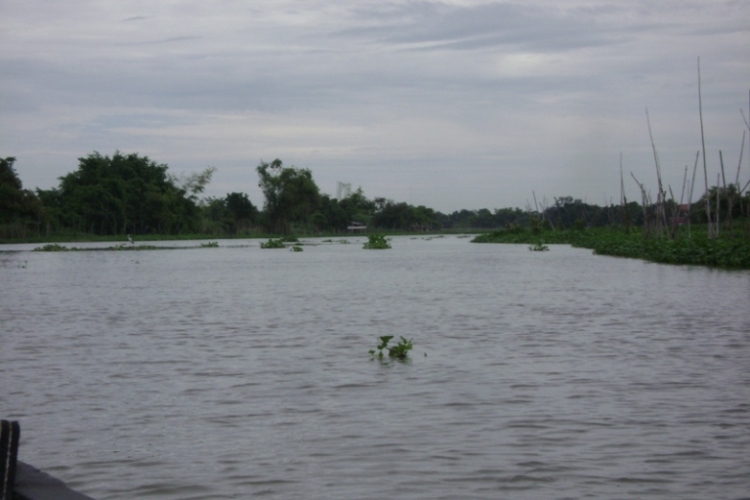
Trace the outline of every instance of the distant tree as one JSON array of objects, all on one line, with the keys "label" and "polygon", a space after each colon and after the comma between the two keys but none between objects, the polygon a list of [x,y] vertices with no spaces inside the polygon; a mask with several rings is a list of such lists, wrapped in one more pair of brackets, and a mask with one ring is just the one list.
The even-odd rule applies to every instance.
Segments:
[{"label": "distant tree", "polygon": [[[531,219],[528,213],[518,208],[506,208],[502,209],[497,209],[494,214],[495,226],[499,228],[505,227],[510,224],[514,224],[519,226],[523,226],[531,223]],[[541,221],[539,221],[540,225]]]},{"label": "distant tree", "polygon": [[319,231],[335,231],[333,232],[345,231],[352,222],[357,222],[365,225],[369,225],[372,219],[375,208],[374,202],[366,198],[361,188],[359,188],[354,192],[349,194],[345,197],[341,199],[333,198],[325,194],[321,195],[318,211],[312,215],[311,221],[315,229]]},{"label": "distant tree", "polygon": [[312,222],[316,231],[336,231],[345,230],[349,221],[349,217],[339,201],[335,198],[333,198],[326,194],[321,194],[318,210]]},{"label": "distant tree", "polygon": [[339,204],[346,213],[348,220],[346,221],[347,225],[354,221],[359,222],[365,225],[369,224],[375,212],[375,203],[367,198],[365,196],[360,186],[355,192],[351,193],[346,197],[339,201]]},{"label": "distant tree", "polygon": [[483,228],[491,228],[496,226],[496,221],[494,215],[488,209],[484,208],[477,211],[475,221],[476,227]]},{"label": "distant tree", "polygon": [[374,202],[376,209],[372,219],[372,224],[376,227],[391,230],[414,231],[422,231],[434,228],[436,225],[433,219],[435,215],[435,211],[424,206],[415,207],[404,202],[396,202],[382,198],[376,198]]},{"label": "distant tree", "polygon": [[23,189],[22,183],[14,168],[15,157],[0,158],[0,237],[24,237],[30,232],[37,232],[44,217],[43,208],[39,199],[32,191]]},{"label": "distant tree", "polygon": [[265,197],[264,214],[266,227],[270,232],[287,233],[296,225],[307,229],[312,225],[311,216],[318,211],[321,195],[310,170],[292,167],[284,167],[281,160],[277,159],[270,163],[261,162],[256,169],[259,176],[259,185]]},{"label": "distant tree", "polygon": [[230,221],[229,233],[234,234],[240,230],[247,230],[258,221],[258,211],[251,201],[246,193],[233,192],[226,195],[225,202],[226,207]]},{"label": "distant tree", "polygon": [[16,160],[15,156],[14,157],[0,158],[0,188],[6,189],[7,188],[17,191],[22,189],[22,183],[17,174],[13,166]]},{"label": "distant tree", "polygon": [[248,231],[257,223],[259,216],[258,211],[245,193],[234,192],[228,194],[223,198],[209,197],[201,202],[204,221],[203,232],[211,234],[219,234],[223,233],[234,235],[242,231]]},{"label": "distant tree", "polygon": [[0,160],[0,223],[9,223],[17,219],[23,212],[23,199],[22,182],[18,177],[13,166],[16,160],[14,157],[8,157]]},{"label": "distant tree", "polygon": [[58,193],[48,192],[41,196],[46,200],[57,200],[57,209],[64,225],[70,228],[98,234],[124,234],[193,232],[199,229],[199,210],[194,199],[185,189],[175,185],[174,179],[167,174],[167,165],[160,165],[136,154],[124,155],[118,152],[111,157],[101,155],[97,152],[79,159],[79,169],[62,177]]},{"label": "distant tree", "polygon": [[203,217],[203,224],[201,230],[204,234],[218,235],[222,235],[227,232],[227,225],[230,220],[229,213],[226,207],[226,198],[208,197],[201,202],[201,209]]},{"label": "distant tree", "polygon": [[455,211],[449,216],[450,226],[454,228],[471,228],[476,227],[476,212],[465,209],[459,211]]},{"label": "distant tree", "polygon": [[188,198],[195,202],[198,202],[198,194],[204,193],[205,187],[209,184],[216,169],[215,167],[207,167],[205,170],[185,176],[178,177],[168,174],[168,180],[174,185],[185,191],[187,194]]}]

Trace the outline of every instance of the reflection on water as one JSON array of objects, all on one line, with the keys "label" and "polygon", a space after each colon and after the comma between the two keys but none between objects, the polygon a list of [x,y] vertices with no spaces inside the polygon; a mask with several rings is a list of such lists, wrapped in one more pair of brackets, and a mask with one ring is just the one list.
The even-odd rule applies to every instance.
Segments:
[{"label": "reflection on water", "polygon": [[[318,242],[301,253],[259,249],[257,242],[221,241],[221,248],[136,252],[0,253],[0,364],[2,417],[19,419],[24,428],[20,457],[97,499],[120,498],[362,498],[741,498],[750,490],[750,369],[750,274],[592,256],[587,250],[554,245],[548,253],[529,252],[525,246],[469,244],[467,238],[415,239],[395,238],[392,251],[362,251],[361,237],[348,244]],[[411,363],[371,361],[368,352],[385,333],[415,339]]]}]

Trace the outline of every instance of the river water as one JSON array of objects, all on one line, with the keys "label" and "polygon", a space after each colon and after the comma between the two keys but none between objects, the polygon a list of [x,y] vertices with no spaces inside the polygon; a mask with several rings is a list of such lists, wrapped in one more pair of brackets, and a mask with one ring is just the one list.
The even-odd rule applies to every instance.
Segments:
[{"label": "river water", "polygon": [[[97,499],[301,498],[308,499],[576,499],[580,498],[737,499],[750,496],[750,273],[672,266],[592,255],[589,250],[554,245],[549,252],[531,252],[523,245],[471,244],[466,237],[422,238],[396,237],[388,251],[363,251],[361,237],[347,243],[310,240],[303,252],[259,249],[258,240],[220,241],[220,247],[138,252],[29,252],[35,245],[2,247],[0,254],[0,417],[22,422],[21,459],[65,481],[70,486]],[[385,334],[411,338],[415,346],[408,363],[373,361],[367,351]]]}]

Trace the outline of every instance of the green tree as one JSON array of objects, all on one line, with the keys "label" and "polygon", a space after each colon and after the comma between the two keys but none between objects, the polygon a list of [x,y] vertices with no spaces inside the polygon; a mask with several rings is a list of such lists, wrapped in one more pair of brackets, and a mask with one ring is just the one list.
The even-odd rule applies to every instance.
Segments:
[{"label": "green tree", "polygon": [[145,157],[134,154],[124,155],[117,151],[111,158],[95,152],[87,157],[79,158],[79,169],[62,177],[58,192],[45,192],[42,198],[56,203],[56,212],[66,227],[98,234],[120,234],[167,233],[172,234],[197,231],[200,223],[199,210],[193,196],[206,185],[198,183],[199,188],[189,195],[185,188],[175,185],[175,179],[167,174],[167,165],[157,164]]},{"label": "green tree", "polygon": [[258,210],[252,203],[246,193],[233,192],[226,195],[225,204],[229,221],[227,229],[231,234],[235,234],[239,231],[244,230],[249,230],[256,222],[258,218]]},{"label": "green tree", "polygon": [[188,193],[188,198],[194,202],[198,202],[198,194],[204,193],[205,187],[209,184],[216,169],[215,167],[208,167],[201,172],[179,177],[171,175],[168,175],[168,180],[174,185]]},{"label": "green tree", "polygon": [[0,237],[25,237],[31,232],[38,232],[44,218],[43,206],[38,198],[32,191],[23,189],[22,183],[14,168],[15,157],[0,158]]},{"label": "green tree", "polygon": [[260,178],[259,185],[265,197],[264,214],[267,231],[287,234],[294,227],[308,228],[312,225],[311,217],[319,208],[321,195],[310,170],[292,167],[284,167],[281,160],[277,159],[270,163],[261,162],[256,169]]},{"label": "green tree", "polygon": [[356,191],[339,201],[339,204],[346,214],[347,219],[346,223],[347,227],[353,221],[359,222],[365,225],[369,225],[376,209],[376,204],[365,196],[360,186]]},{"label": "green tree", "polygon": [[374,201],[376,206],[376,210],[372,222],[377,227],[390,230],[412,230],[419,226],[421,221],[419,215],[414,209],[414,207],[404,202],[397,203],[393,201],[382,198],[376,198]]},{"label": "green tree", "polygon": [[313,220],[316,230],[321,231],[341,231],[345,230],[351,219],[346,210],[341,205],[340,201],[326,194],[322,194],[320,198],[319,209]]}]

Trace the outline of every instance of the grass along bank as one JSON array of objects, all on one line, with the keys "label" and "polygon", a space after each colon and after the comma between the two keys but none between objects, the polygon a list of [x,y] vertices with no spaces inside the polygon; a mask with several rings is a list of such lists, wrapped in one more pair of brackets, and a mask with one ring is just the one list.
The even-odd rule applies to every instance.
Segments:
[{"label": "grass along bank", "polygon": [[590,248],[595,254],[634,258],[660,263],[697,265],[735,269],[750,269],[750,239],[745,235],[724,236],[708,239],[707,230],[693,230],[690,236],[680,235],[673,239],[665,238],[646,238],[638,231],[627,231],[606,228],[554,231],[547,230],[536,233],[521,227],[511,230],[502,230],[480,235],[471,241],[477,243],[509,243],[534,245],[539,244],[569,244],[575,247]]}]

